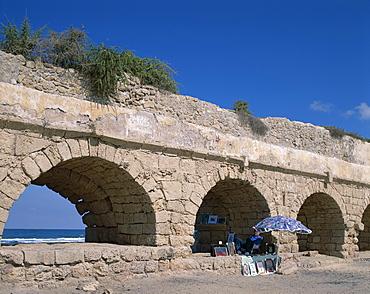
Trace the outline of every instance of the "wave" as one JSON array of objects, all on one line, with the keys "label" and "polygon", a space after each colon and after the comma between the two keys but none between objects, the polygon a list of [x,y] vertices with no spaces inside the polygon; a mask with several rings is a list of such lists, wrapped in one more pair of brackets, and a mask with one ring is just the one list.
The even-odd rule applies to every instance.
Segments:
[{"label": "wave", "polygon": [[85,237],[71,238],[61,237],[63,238],[10,238],[2,239],[1,242],[2,245],[6,245],[25,244],[48,243],[78,243],[85,242]]}]

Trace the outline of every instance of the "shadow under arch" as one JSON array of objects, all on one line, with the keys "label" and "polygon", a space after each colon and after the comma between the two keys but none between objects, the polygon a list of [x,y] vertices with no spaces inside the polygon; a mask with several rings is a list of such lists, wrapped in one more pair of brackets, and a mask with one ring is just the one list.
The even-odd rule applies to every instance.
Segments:
[{"label": "shadow under arch", "polygon": [[[253,186],[249,182],[238,179],[226,179],[218,182],[212,187],[204,198],[202,203],[198,210],[196,217],[195,230],[195,242],[192,247],[194,252],[210,252],[211,244],[216,244],[220,241],[225,243],[229,232],[235,232],[237,237],[245,239],[253,233],[253,226],[263,219],[270,216],[270,210],[267,202],[263,195]],[[202,218],[203,214],[216,215],[220,218],[226,218],[226,223],[220,223],[214,224],[202,223]],[[264,234],[264,242],[270,240],[271,234]]]},{"label": "shadow under arch", "polygon": [[341,253],[345,238],[345,228],[343,216],[339,206],[333,198],[327,194],[323,193],[314,193],[307,198],[301,207],[297,216],[297,220],[301,221],[307,227],[312,230],[312,233],[307,235],[303,234],[297,234],[299,247],[299,251],[308,251],[315,250],[322,254],[343,257]]},{"label": "shadow under arch", "polygon": [[364,224],[364,230],[360,231],[358,237],[358,242],[359,250],[361,251],[370,250],[370,205],[368,205],[365,210],[363,214],[361,222]]},{"label": "shadow under arch", "polygon": [[155,215],[148,195],[142,186],[137,183],[129,173],[112,162],[96,157],[83,157],[67,160],[57,165],[38,177],[32,184],[46,186],[74,204],[78,212],[82,217],[83,223],[87,226],[85,230],[86,242],[100,242],[139,245],[155,245],[156,240],[155,235]]}]

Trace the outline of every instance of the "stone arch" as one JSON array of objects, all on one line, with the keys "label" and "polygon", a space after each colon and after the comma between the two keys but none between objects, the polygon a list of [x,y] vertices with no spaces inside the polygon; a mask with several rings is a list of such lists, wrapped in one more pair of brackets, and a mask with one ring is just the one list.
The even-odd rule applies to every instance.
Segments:
[{"label": "stone arch", "polygon": [[297,216],[297,220],[301,221],[305,225],[312,230],[312,234],[307,235],[301,234],[297,234],[299,247],[299,251],[313,250],[317,250],[318,253],[343,257],[342,252],[345,241],[345,225],[342,211],[336,200],[326,193],[317,192],[312,194],[306,199],[301,207]]},{"label": "stone arch", "polygon": [[[226,242],[228,232],[235,232],[238,237],[245,239],[253,232],[252,226],[266,217],[270,216],[270,208],[264,196],[253,186],[247,180],[226,178],[217,182],[208,192],[205,196],[200,206],[196,216],[195,232],[195,243],[193,247],[193,251],[200,252],[210,252],[210,244],[214,244],[220,241]],[[202,218],[205,214],[214,215],[226,219],[226,223],[216,224],[207,224],[203,223]]]},{"label": "stone arch", "polygon": [[359,232],[358,238],[358,242],[359,250],[362,251],[366,250],[370,250],[370,205],[368,205],[364,211],[361,222],[364,226],[362,231]]},{"label": "stone arch", "polygon": [[[44,185],[66,198],[75,205],[83,220],[86,225],[86,241],[95,242],[105,242],[123,244],[148,245],[158,245],[156,231],[156,216],[153,209],[152,201],[142,185],[134,177],[140,178],[140,166],[129,153],[113,146],[93,139],[70,139],[56,144],[51,144],[41,151],[34,152],[24,157],[20,164],[0,184],[0,195],[3,199],[2,210],[5,206],[4,212],[0,214],[3,229],[10,208],[29,184]],[[124,162],[122,158],[127,155],[129,162]]]}]

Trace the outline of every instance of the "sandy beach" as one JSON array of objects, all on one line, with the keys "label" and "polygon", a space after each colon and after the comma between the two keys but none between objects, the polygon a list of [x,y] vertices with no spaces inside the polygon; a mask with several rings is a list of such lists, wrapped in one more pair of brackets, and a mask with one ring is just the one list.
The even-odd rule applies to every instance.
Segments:
[{"label": "sandy beach", "polygon": [[[289,275],[273,274],[261,276],[247,277],[240,275],[230,275],[222,276],[209,273],[199,273],[201,272],[188,273],[180,272],[170,276],[158,276],[120,281],[100,281],[92,288],[86,287],[82,289],[81,285],[88,285],[87,281],[81,282],[80,287],[70,286],[54,289],[32,289],[24,287],[10,287],[0,286],[0,292],[4,294],[47,293],[60,293],[64,294],[79,293],[111,294],[120,293],[156,293],[167,294],[171,293],[190,294],[198,293],[207,294],[224,293],[303,293],[307,294],[320,293],[369,293],[370,285],[370,262],[369,253],[361,255],[357,258],[345,260],[341,262],[325,266],[320,266],[306,269],[302,268],[297,272]],[[93,281],[89,283],[93,286]]]}]

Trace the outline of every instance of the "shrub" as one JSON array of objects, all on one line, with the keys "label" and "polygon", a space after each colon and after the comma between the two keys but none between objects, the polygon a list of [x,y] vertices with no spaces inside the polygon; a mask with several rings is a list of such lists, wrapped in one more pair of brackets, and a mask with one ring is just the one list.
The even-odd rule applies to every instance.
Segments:
[{"label": "shrub", "polygon": [[9,19],[6,25],[1,22],[2,28],[0,32],[4,37],[0,40],[0,50],[4,51],[4,52],[16,55],[23,55],[25,58],[30,59],[34,49],[41,36],[42,33],[45,27],[35,31],[31,30],[31,26],[27,17],[25,17],[22,23],[20,28],[18,29],[16,25],[11,23]]},{"label": "shrub", "polygon": [[353,138],[361,140],[365,142],[370,142],[370,139],[367,139],[362,137],[355,133],[351,132],[347,132],[343,130],[333,126],[325,126],[324,128],[328,130],[330,133],[331,137],[338,139],[342,139],[345,135],[349,136]]},{"label": "shrub", "polygon": [[93,45],[84,30],[75,28],[71,25],[68,30],[60,32],[49,30],[47,37],[41,38],[42,33],[45,27],[36,31],[31,30],[29,22],[27,18],[25,18],[20,29],[8,21],[7,25],[2,24],[3,30],[0,31],[4,37],[0,41],[0,50],[13,54],[21,54],[27,59],[34,59],[39,58],[44,62],[65,68],[74,68],[87,77],[91,85],[93,94],[97,97],[96,102],[106,103],[110,103],[110,98],[116,94],[118,81],[126,82],[125,73],[139,78],[141,84],[154,86],[160,89],[174,93],[178,93],[178,83],[175,82],[173,77],[176,72],[170,68],[168,64],[157,59],[147,58],[138,58],[132,51],[126,50],[124,51],[118,47],[108,47],[104,44],[97,46]]},{"label": "shrub", "polygon": [[236,100],[231,108],[232,109],[236,112],[243,112],[251,115],[253,114],[249,109],[249,103],[245,101],[241,100]]},{"label": "shrub", "polygon": [[254,117],[251,115],[245,112],[239,112],[241,111],[237,112],[236,112],[238,116],[239,121],[242,125],[247,127],[249,126],[253,133],[257,135],[263,136],[267,134],[268,128],[259,118]]}]

